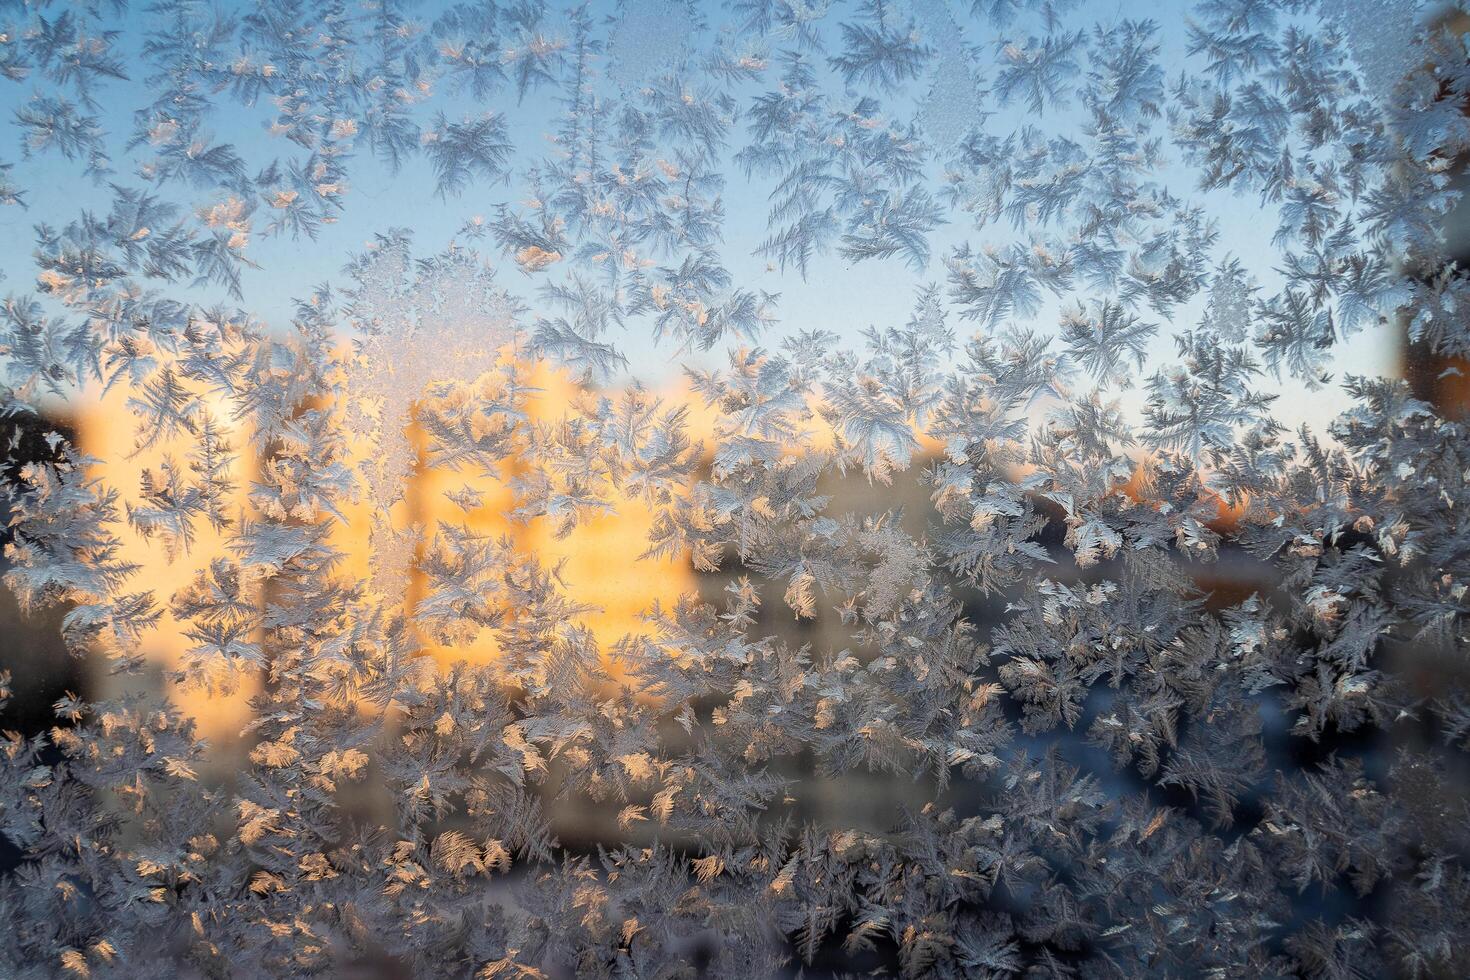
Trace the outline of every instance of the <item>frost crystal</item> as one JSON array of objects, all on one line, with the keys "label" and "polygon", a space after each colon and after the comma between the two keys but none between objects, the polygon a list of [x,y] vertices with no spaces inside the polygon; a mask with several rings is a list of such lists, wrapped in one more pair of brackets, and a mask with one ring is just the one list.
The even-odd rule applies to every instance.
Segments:
[{"label": "frost crystal", "polygon": [[691,54],[695,15],[687,0],[623,0],[617,19],[608,36],[608,77],[626,91],[635,91],[660,75],[678,68]]},{"label": "frost crystal", "polygon": [[929,91],[921,103],[919,122],[929,141],[942,152],[954,147],[973,129],[981,125],[986,115],[983,84],[977,75],[964,40],[964,33],[951,14],[947,0],[914,0],[913,8],[920,35],[934,50]]},{"label": "frost crystal", "polygon": [[383,595],[402,595],[411,545],[389,525],[387,512],[402,495],[419,457],[409,434],[416,407],[435,384],[470,383],[495,367],[517,336],[515,302],[495,285],[492,269],[472,252],[454,249],[416,264],[406,236],[382,238],[348,268],[354,285],[348,292],[346,312],[359,334],[346,367],[346,425],[371,443],[363,464],[366,489],[373,504],[383,512],[374,537],[376,587]]},{"label": "frost crystal", "polygon": [[1113,0],[422,0],[114,3],[0,3],[0,89],[15,152],[0,162],[1,237],[0,430],[5,509],[0,627],[0,977],[826,977],[1470,977],[1470,497],[1466,422],[1470,295],[1461,195],[1470,154],[1470,5],[1296,0],[1195,0],[1179,8]]},{"label": "frost crystal", "polygon": [[1417,15],[1422,5],[1421,0],[1343,0],[1324,6],[1324,10],[1350,48],[1362,74],[1368,93],[1378,99],[1388,100],[1414,66],[1415,52],[1421,49],[1413,43],[1417,25]]}]

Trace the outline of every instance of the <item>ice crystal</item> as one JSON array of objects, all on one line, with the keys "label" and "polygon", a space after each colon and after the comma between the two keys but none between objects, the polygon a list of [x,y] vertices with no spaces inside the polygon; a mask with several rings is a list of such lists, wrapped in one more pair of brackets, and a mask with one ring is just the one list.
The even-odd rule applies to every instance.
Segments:
[{"label": "ice crystal", "polygon": [[654,0],[647,2],[624,0],[615,23],[609,33],[607,48],[609,62],[608,77],[627,91],[635,91],[661,74],[678,68],[693,52],[691,37],[693,33],[695,12],[687,0]]},{"label": "ice crystal", "polygon": [[289,0],[243,4],[0,4],[0,80],[14,151],[0,166],[6,288],[0,308],[0,445],[5,446],[0,766],[0,976],[408,976],[545,977],[1470,976],[1466,752],[1470,750],[1470,534],[1464,375],[1470,340],[1460,197],[1470,146],[1465,4],[1199,0],[1177,10],[1099,0],[626,0],[615,5],[539,0]]},{"label": "ice crystal", "polygon": [[434,385],[473,382],[515,351],[506,351],[517,338],[517,305],[495,283],[492,269],[474,252],[455,249],[415,263],[408,237],[397,234],[381,238],[348,268],[353,284],[347,294],[346,315],[359,334],[346,369],[347,426],[371,441],[364,463],[364,484],[371,501],[383,514],[375,539],[377,586],[386,595],[402,594],[408,562],[403,537],[386,523],[388,509],[400,498],[419,459],[410,435],[416,407]]}]

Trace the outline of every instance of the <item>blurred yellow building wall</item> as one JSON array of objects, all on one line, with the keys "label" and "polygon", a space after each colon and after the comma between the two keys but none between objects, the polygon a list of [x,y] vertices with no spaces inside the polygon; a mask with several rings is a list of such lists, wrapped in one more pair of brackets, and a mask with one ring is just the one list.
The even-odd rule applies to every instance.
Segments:
[{"label": "blurred yellow building wall", "polygon": [[[619,637],[642,630],[640,615],[655,600],[667,605],[696,586],[688,559],[640,560],[654,515],[641,501],[617,500],[615,512],[583,522],[564,538],[556,539],[549,521],[515,522],[507,517],[515,498],[505,480],[474,472],[425,467],[422,435],[418,432],[419,462],[392,514],[397,528],[420,523],[428,536],[440,521],[467,526],[472,531],[511,538],[518,552],[534,557],[544,568],[561,564],[561,577],[578,602],[599,607],[580,622],[593,632],[605,654]],[[130,525],[118,528],[125,558],[142,566],[135,581],[153,591],[165,615],[143,638],[142,654],[161,674],[178,664],[188,646],[185,627],[166,610],[170,599],[216,559],[230,556],[226,536],[203,524],[187,550],[170,555],[161,540],[148,540]],[[193,443],[187,438],[136,450],[135,421],[124,390],[116,390],[86,401],[74,416],[81,450],[99,461],[96,474],[128,500],[135,495],[146,470],[155,471],[167,456],[182,465]],[[165,679],[162,685],[168,697],[195,718],[201,734],[227,753],[251,717],[250,698],[260,690],[260,678],[249,675],[233,693],[183,688]],[[367,581],[373,568],[371,503],[360,501],[342,506],[347,522],[334,530],[333,543],[344,553],[340,573]],[[530,417],[538,421],[559,421],[577,388],[567,376],[539,366],[531,379]],[[423,636],[425,651],[441,663],[492,661],[497,654],[492,631],[484,630],[472,641],[445,646]],[[232,513],[244,512],[255,463],[243,450],[250,434],[232,421],[229,442],[238,456],[231,473],[235,486],[229,508]],[[478,492],[482,504],[466,512],[446,496],[468,486]],[[422,576],[411,575],[404,609],[409,612],[423,589]],[[662,397],[673,403],[688,402],[689,392],[675,389]],[[696,430],[709,421],[695,404],[689,418]],[[230,420],[223,405],[210,408],[219,421]],[[372,452],[370,445],[359,445],[353,453]]]}]

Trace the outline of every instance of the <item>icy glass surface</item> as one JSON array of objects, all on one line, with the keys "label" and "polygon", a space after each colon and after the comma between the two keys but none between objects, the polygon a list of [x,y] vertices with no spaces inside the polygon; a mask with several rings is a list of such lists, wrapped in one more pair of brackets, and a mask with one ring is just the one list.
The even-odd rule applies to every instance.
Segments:
[{"label": "icy glass surface", "polygon": [[1470,976],[1470,622],[1468,221],[1459,205],[1470,148],[1470,8],[1405,0],[594,0],[0,0],[0,437],[6,447],[0,706],[0,975],[8,977],[1143,977]]}]

